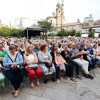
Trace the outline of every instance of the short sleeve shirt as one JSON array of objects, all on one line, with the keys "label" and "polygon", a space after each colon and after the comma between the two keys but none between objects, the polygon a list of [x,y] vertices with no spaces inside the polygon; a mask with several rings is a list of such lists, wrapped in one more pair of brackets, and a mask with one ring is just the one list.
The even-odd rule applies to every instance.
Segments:
[{"label": "short sleeve shirt", "polygon": [[9,53],[5,50],[2,50],[2,54],[0,54],[0,58],[2,57],[6,57],[4,56],[7,55]]},{"label": "short sleeve shirt", "polygon": [[[78,54],[80,53],[79,49],[72,49],[69,51],[72,56],[73,53]],[[72,59],[79,58],[81,57],[79,56],[77,57],[72,58]]]}]

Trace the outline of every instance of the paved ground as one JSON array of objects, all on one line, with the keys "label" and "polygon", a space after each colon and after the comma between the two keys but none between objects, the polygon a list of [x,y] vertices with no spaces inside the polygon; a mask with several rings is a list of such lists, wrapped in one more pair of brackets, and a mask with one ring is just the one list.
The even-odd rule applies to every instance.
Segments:
[{"label": "paved ground", "polygon": [[[47,85],[42,82],[40,87],[38,88],[37,86],[35,89],[31,89],[29,86],[29,82],[27,78],[27,82],[24,84],[27,84],[24,88],[22,83],[22,87],[20,95],[16,98],[14,99],[17,100],[100,100],[100,68],[98,68],[94,71],[96,75],[96,78],[93,80],[87,79],[83,77],[82,76],[82,81],[80,80],[76,80],[79,82],[75,83],[71,81],[69,81],[65,79],[62,82],[58,83],[54,82],[56,83],[51,82],[51,80],[49,81]],[[9,93],[7,93],[4,91],[1,93],[0,91],[0,100],[13,100],[14,98],[12,94],[11,96],[11,88]]]}]

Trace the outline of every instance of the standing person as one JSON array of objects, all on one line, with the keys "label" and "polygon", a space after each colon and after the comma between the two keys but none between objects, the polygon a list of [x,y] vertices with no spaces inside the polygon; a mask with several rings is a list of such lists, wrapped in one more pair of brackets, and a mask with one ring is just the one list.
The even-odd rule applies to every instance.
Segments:
[{"label": "standing person", "polygon": [[[26,67],[26,71],[29,73],[30,85],[33,89],[35,87],[33,83],[33,79],[35,75],[35,71],[37,74],[37,86],[39,87],[40,86],[40,82],[39,81],[41,77],[42,73],[41,69],[40,68],[37,64],[38,64],[38,60],[37,56],[33,51],[33,46],[32,45],[28,45],[26,48],[25,55],[24,57],[27,65]],[[34,68],[32,69],[29,67],[27,66],[34,66],[32,67],[37,66],[37,67],[35,70]]]},{"label": "standing person", "polygon": [[40,50],[38,54],[39,64],[43,72],[44,76],[44,83],[47,84],[47,75],[51,75],[51,78],[54,83],[55,79],[54,77],[55,69],[53,62],[52,64],[52,58],[51,54],[47,51],[47,45],[43,44],[45,45],[43,45],[40,47],[41,51]]},{"label": "standing person", "polygon": [[23,60],[22,56],[18,53],[16,53],[16,47],[12,45],[12,46],[9,47],[9,50],[10,54],[6,55],[3,61],[3,65],[5,66],[5,74],[6,76],[10,81],[14,88],[14,91],[12,92],[14,95],[14,97],[17,97],[19,95],[20,89],[20,84],[22,83],[24,75],[23,66],[22,67],[23,61]]}]

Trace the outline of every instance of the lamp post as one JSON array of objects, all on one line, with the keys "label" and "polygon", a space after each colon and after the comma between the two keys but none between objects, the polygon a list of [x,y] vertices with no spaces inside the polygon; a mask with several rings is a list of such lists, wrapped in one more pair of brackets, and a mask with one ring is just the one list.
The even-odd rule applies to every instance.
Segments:
[{"label": "lamp post", "polygon": [[10,33],[11,35],[11,22],[9,21]]},{"label": "lamp post", "polygon": [[65,0],[61,0],[61,31],[62,29],[62,17],[63,13],[62,10],[63,12],[64,1]]}]

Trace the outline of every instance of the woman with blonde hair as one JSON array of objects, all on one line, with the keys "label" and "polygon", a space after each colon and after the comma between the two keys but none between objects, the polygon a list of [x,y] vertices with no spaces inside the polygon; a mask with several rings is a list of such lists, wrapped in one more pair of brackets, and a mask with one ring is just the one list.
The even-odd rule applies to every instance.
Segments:
[{"label": "woman with blonde hair", "polygon": [[27,69],[25,70],[29,73],[30,85],[33,89],[35,87],[33,83],[33,79],[35,75],[35,71],[37,74],[37,86],[39,87],[40,86],[40,82],[39,81],[41,77],[42,73],[41,69],[40,68],[37,64],[38,64],[38,60],[37,56],[33,51],[33,45],[29,45],[26,47],[25,56],[24,54],[25,61],[27,65],[25,69]]}]

